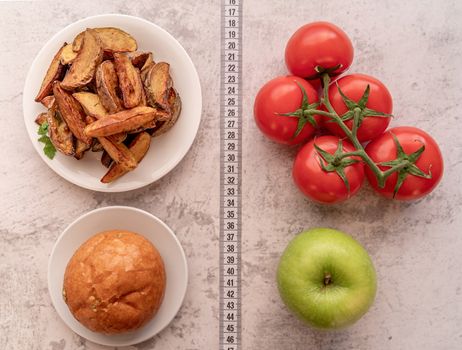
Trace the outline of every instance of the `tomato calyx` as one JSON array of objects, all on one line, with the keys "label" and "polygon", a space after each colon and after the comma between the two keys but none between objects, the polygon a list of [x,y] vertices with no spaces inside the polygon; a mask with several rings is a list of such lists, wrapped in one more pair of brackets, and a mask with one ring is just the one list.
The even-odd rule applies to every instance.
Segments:
[{"label": "tomato calyx", "polygon": [[317,128],[317,123],[314,117],[315,112],[316,114],[316,110],[319,106],[319,102],[315,102],[310,104],[308,98],[306,91],[302,85],[297,81],[293,80],[298,86],[301,90],[303,98],[301,104],[299,108],[293,112],[285,113],[276,113],[277,115],[298,118],[297,128],[292,137],[292,139],[296,138],[300,133],[303,129],[306,123],[310,123],[313,127]]},{"label": "tomato calyx", "polygon": [[343,67],[342,63],[332,67],[323,67],[319,65],[317,65],[314,69],[316,73],[306,77],[303,79],[310,81],[316,80],[320,80],[321,86],[322,87],[324,86],[323,75],[327,75],[330,77],[334,77],[338,76],[341,72],[338,71]]},{"label": "tomato calyx", "polygon": [[[370,85],[368,84],[363,94],[358,102],[356,102],[347,97],[341,89],[337,82],[336,84],[337,88],[341,96],[343,101],[348,109],[348,111],[342,115],[340,117],[343,122],[353,119],[353,130],[354,134],[361,125],[365,117],[381,117],[386,118],[393,117],[393,115],[384,113],[370,108],[366,107],[369,97],[370,93]],[[332,119],[327,122],[336,122]]]},{"label": "tomato calyx", "polygon": [[323,75],[326,74],[330,76],[336,76],[339,74],[338,70],[342,68],[343,67],[342,63],[332,67],[323,67],[319,65],[317,65],[314,69],[316,73],[304,78],[307,80],[322,79]]},{"label": "tomato calyx", "polygon": [[[383,188],[385,183],[386,178],[394,172],[397,171],[397,181],[394,189],[393,198],[395,197],[407,176],[412,175],[423,178],[428,179],[432,178],[431,170],[430,169],[428,175],[415,164],[425,150],[425,145],[423,145],[416,151],[412,153],[408,154],[404,151],[397,137],[392,132],[391,134],[397,149],[397,157],[395,160],[378,163],[382,166],[390,167],[390,169],[384,173],[384,179],[382,183],[378,183],[380,187]],[[388,172],[393,169],[396,170],[392,172]]]},{"label": "tomato calyx", "polygon": [[[415,152],[410,154],[406,154],[403,149],[396,136],[392,134],[397,150],[397,158],[391,161],[376,164],[367,153],[357,137],[357,132],[361,111],[365,109],[365,105],[367,101],[370,89],[366,89],[359,102],[350,101],[347,97],[344,100],[349,109],[353,108],[353,115],[354,121],[352,130],[347,126],[342,117],[338,115],[329,100],[328,87],[330,82],[330,78],[328,74],[323,74],[323,96],[321,99],[321,103],[328,111],[319,110],[318,114],[326,116],[333,122],[337,123],[357,151],[345,153],[340,157],[358,156],[374,174],[377,180],[377,184],[379,188],[384,188],[387,178],[396,171],[398,176],[396,185],[395,185],[393,198],[395,198],[397,193],[409,174],[422,178],[428,179],[432,178],[431,171],[427,174],[417,167],[416,162],[425,150],[424,145]],[[389,169],[382,171],[379,166],[389,167]],[[391,116],[380,112],[376,112],[386,117]],[[370,115],[368,111],[366,116]]]},{"label": "tomato calyx", "polygon": [[318,146],[314,142],[314,147],[318,154],[320,167],[326,172],[336,172],[338,176],[342,179],[347,189],[348,193],[350,193],[350,185],[347,177],[345,172],[345,168],[359,162],[359,160],[351,158],[351,156],[355,155],[355,152],[343,152],[343,140],[339,139],[336,151],[332,154],[324,150]]}]

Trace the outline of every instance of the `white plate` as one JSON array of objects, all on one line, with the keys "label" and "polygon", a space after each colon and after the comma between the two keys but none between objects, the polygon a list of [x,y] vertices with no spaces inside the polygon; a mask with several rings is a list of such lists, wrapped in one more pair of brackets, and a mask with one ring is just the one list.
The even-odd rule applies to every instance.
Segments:
[{"label": "white plate", "polygon": [[[119,192],[131,190],[147,185],[159,179],[175,167],[185,155],[194,141],[201,120],[202,100],[200,82],[195,66],[182,46],[168,33],[157,25],[140,18],[125,15],[110,14],[91,17],[78,21],[66,27],[51,38],[40,51],[33,62],[26,79],[23,96],[23,107],[25,124],[30,138],[35,148],[43,160],[57,173],[67,180],[79,186],[96,191],[109,192]],[[84,158],[78,161],[72,157],[64,156],[58,152],[53,160],[48,159],[43,152],[43,144],[38,142],[37,127],[34,121],[36,116],[46,109],[34,100],[43,78],[54,55],[64,42],[71,42],[76,35],[88,27],[104,27],[106,26],[119,27],[133,36],[138,41],[138,50],[153,51],[155,61],[165,61],[169,63],[174,84],[182,99],[182,112],[176,124],[170,131],[163,135],[152,139],[150,150],[135,171],[125,175],[112,184],[102,184],[99,179],[104,175],[107,169],[101,165],[99,159],[102,153],[87,152]]]},{"label": "white plate", "polygon": [[[80,217],[68,226],[55,243],[49,260],[48,271],[48,287],[52,302],[57,312],[64,322],[77,334],[95,343],[110,346],[129,346],[147,340],[165,328],[176,315],[183,301],[186,291],[188,279],[188,272],[186,258],[180,243],[169,227],[156,217],[142,210],[130,207],[118,206],[112,206],[94,210]],[[137,331],[118,335],[106,335],[93,332],[81,325],[72,315],[62,297],[62,291],[65,269],[69,260],[81,244],[96,233],[114,229],[127,230],[141,234],[155,245],[164,261],[166,273],[166,287],[164,299],[158,312],[151,321]]]}]

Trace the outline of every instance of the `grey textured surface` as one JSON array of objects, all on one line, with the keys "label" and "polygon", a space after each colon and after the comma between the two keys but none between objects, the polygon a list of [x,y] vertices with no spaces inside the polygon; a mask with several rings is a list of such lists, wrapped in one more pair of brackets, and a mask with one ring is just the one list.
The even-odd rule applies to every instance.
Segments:
[{"label": "grey textured surface", "polygon": [[[462,54],[462,3],[454,1],[353,1],[323,1],[310,4],[306,1],[273,2],[276,6],[261,6],[257,2],[247,1],[245,6],[244,73],[244,110],[247,117],[244,134],[244,232],[243,248],[244,270],[244,344],[247,349],[317,349],[321,350],[348,349],[436,349],[453,350],[462,348],[462,284],[461,261],[462,237],[461,191],[462,151],[460,107],[462,69],[456,58]],[[290,34],[303,24],[315,20],[327,20],[337,24],[349,34],[355,48],[355,60],[350,72],[361,72],[375,76],[385,83],[394,97],[394,119],[391,125],[415,125],[427,131],[438,141],[445,157],[446,172],[441,184],[433,194],[415,203],[398,203],[379,198],[366,185],[356,197],[343,204],[331,207],[319,206],[304,199],[291,182],[291,168],[296,149],[287,149],[266,140],[258,131],[251,117],[253,98],[261,85],[274,76],[286,73],[283,58],[285,44]],[[357,324],[345,330],[329,333],[310,330],[288,313],[278,296],[275,281],[275,272],[280,254],[289,240],[300,231],[317,226],[334,227],[350,233],[363,244],[370,253],[378,272],[378,291],[375,305]]]},{"label": "grey textured surface", "polygon": [[[346,3],[342,1],[268,1],[244,0],[244,35],[243,262],[243,349],[432,349],[454,350],[462,347],[462,254],[462,189],[462,148],[460,106],[462,69],[459,62],[462,54],[462,4],[457,1],[358,1]],[[69,222],[91,209],[114,204],[132,205],[153,213],[165,221],[176,233],[185,248],[190,268],[190,283],[184,305],[170,326],[153,339],[128,349],[218,349],[218,274],[219,142],[219,1],[136,2],[80,1],[63,3],[47,2],[0,2],[0,109],[2,116],[0,120],[0,208],[2,215],[0,226],[0,349],[80,349],[107,349],[85,341],[71,332],[61,321],[51,305],[47,290],[47,259],[56,238]],[[102,194],[84,190],[66,182],[48,168],[33,150],[24,128],[21,103],[23,83],[33,57],[49,38],[66,25],[84,17],[103,13],[122,13],[140,16],[159,24],[175,36],[189,53],[197,67],[203,88],[203,119],[198,136],[191,150],[178,167],[160,181],[143,189],[122,194]],[[356,57],[351,71],[373,74],[386,84],[394,97],[395,125],[417,125],[434,136],[442,148],[447,170],[440,186],[431,196],[414,203],[397,203],[381,199],[365,187],[358,196],[340,206],[322,207],[305,200],[292,185],[290,170],[296,148],[287,149],[267,141],[256,129],[252,116],[253,99],[259,87],[274,76],[286,73],[283,61],[284,45],[291,33],[303,23],[321,19],[329,20],[344,28],[354,42]],[[296,233],[314,226],[336,227],[350,233],[368,248],[377,269],[379,287],[376,302],[368,314],[351,328],[331,333],[310,330],[288,313],[278,297],[275,281],[275,271],[280,253]]]}]

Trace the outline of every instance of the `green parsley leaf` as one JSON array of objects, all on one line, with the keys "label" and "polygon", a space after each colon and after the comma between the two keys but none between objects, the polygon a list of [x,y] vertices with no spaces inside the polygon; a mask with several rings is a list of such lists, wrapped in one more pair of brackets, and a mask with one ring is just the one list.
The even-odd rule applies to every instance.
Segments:
[{"label": "green parsley leaf", "polygon": [[41,124],[38,130],[38,134],[41,135],[47,135],[48,133],[48,128],[49,126],[47,122],[45,122]]},{"label": "green parsley leaf", "polygon": [[48,158],[53,159],[56,153],[56,149],[49,139],[48,140],[48,141],[45,145],[43,149],[43,150],[45,154]]},{"label": "green parsley leaf", "polygon": [[49,159],[53,159],[56,153],[56,149],[48,136],[48,123],[46,122],[39,127],[38,132],[37,132],[39,136],[38,141],[44,143],[44,147],[43,150],[45,154]]}]

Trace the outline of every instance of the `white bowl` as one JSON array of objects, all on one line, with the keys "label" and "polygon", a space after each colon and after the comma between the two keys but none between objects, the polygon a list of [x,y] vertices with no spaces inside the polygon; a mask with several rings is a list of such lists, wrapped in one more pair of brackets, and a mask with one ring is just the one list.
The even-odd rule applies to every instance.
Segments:
[{"label": "white bowl", "polygon": [[[182,46],[167,32],[155,24],[140,18],[125,15],[107,14],[82,19],[64,28],[50,39],[40,51],[34,60],[26,78],[23,96],[23,109],[26,128],[33,145],[43,160],[57,173],[67,180],[79,186],[92,190],[106,192],[119,192],[131,190],[147,185],[159,179],[175,167],[183,158],[193,143],[200,123],[202,106],[202,98],[199,77],[192,61]],[[175,126],[165,134],[152,139],[150,150],[143,160],[135,170],[125,175],[111,184],[104,184],[99,181],[107,170],[99,161],[101,153],[87,152],[83,160],[77,160],[72,157],[62,155],[58,152],[52,161],[43,154],[43,144],[38,142],[37,127],[34,121],[36,116],[46,109],[34,100],[44,76],[54,55],[64,42],[71,42],[77,34],[89,27],[104,27],[106,26],[119,27],[133,36],[138,41],[138,50],[153,51],[155,61],[165,61],[169,63],[174,84],[182,99],[182,112]]]},{"label": "white bowl", "polygon": [[[186,291],[188,279],[188,269],[185,255],[180,243],[169,227],[158,218],[142,210],[130,207],[118,206],[111,206],[97,209],[87,213],[80,217],[68,226],[55,243],[49,260],[48,271],[48,287],[52,302],[57,312],[64,322],[77,334],[95,343],[110,346],[129,346],[147,340],[165,328],[176,315],[183,301]],[[152,320],[138,330],[129,333],[117,335],[106,335],[90,331],[75,319],[63,299],[62,292],[65,268],[70,259],[77,249],[90,237],[99,232],[114,229],[127,230],[141,234],[155,245],[163,259],[166,272],[166,286],[164,299],[157,313]]]}]

